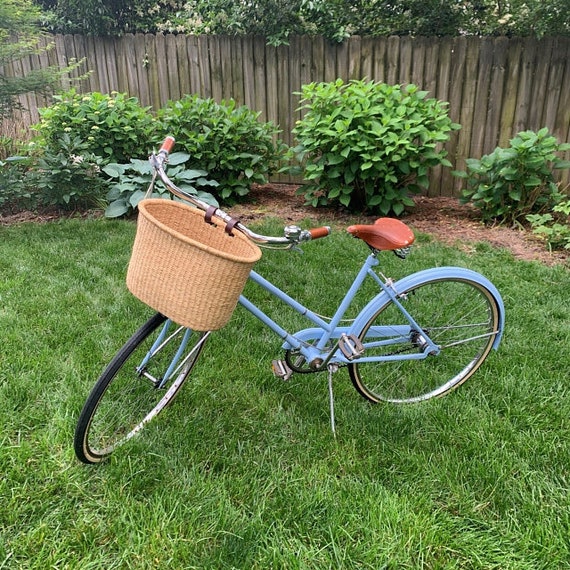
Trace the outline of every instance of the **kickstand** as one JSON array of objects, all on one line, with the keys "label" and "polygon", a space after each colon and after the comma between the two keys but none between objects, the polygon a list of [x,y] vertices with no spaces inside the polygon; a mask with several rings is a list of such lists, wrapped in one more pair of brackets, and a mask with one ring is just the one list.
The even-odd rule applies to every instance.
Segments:
[{"label": "kickstand", "polygon": [[336,438],[335,418],[334,409],[333,383],[332,381],[333,375],[338,369],[338,366],[334,365],[329,365],[328,370],[329,373],[328,376],[329,402],[330,402],[330,415],[331,429],[334,437]]}]

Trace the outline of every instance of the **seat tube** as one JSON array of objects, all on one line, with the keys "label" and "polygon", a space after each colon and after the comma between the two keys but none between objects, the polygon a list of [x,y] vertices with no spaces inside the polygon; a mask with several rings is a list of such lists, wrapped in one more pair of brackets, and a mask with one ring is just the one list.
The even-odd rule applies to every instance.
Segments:
[{"label": "seat tube", "polygon": [[365,261],[335,313],[330,322],[330,334],[323,336],[317,344],[317,348],[322,350],[328,342],[329,339],[345,314],[365,279],[372,267],[378,266],[378,261],[375,255],[370,254]]}]

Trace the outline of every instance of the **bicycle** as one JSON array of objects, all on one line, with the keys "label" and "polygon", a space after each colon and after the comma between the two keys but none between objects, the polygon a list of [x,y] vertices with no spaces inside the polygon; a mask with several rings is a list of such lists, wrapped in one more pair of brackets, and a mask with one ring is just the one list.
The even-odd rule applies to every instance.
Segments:
[{"label": "bicycle", "polygon": [[[380,252],[391,251],[404,258],[414,240],[414,234],[402,221],[382,217],[373,224],[347,227],[348,233],[364,242],[370,250],[348,291],[330,319],[318,315],[253,270],[247,275],[250,280],[307,319],[312,326],[293,333],[286,330],[240,292],[238,303],[283,340],[284,356],[272,362],[274,375],[287,381],[294,373],[328,372],[331,429],[335,433],[334,403],[332,384],[333,373],[346,366],[355,389],[368,401],[402,404],[419,402],[442,396],[457,388],[475,373],[491,351],[499,347],[504,327],[504,305],[498,290],[487,278],[471,270],[458,267],[441,267],[419,271],[395,282],[377,270]],[[87,398],[76,427],[74,445],[76,455],[83,463],[98,463],[135,435],[173,400],[199,360],[211,331],[197,331],[177,324],[158,311],[134,333],[105,369]],[[207,222],[214,216],[225,224],[227,233],[233,235],[236,229],[257,245],[290,250],[303,243],[330,235],[329,226],[304,230],[296,226],[287,226],[280,237],[257,234],[219,208],[214,208],[182,190],[168,178],[165,169],[175,139],[167,137],[159,151],[149,157],[153,170],[153,183],[158,175],[170,192],[202,212]],[[346,312],[365,280],[373,279],[379,290],[347,325],[343,320]]]}]

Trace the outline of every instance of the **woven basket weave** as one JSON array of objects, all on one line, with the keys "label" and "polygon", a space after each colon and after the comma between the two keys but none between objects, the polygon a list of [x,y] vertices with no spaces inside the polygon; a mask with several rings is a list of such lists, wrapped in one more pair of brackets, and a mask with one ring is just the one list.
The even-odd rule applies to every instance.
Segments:
[{"label": "woven basket weave", "polygon": [[198,331],[216,330],[222,327],[229,321],[252,268],[261,255],[260,248],[237,230],[231,236],[226,233],[224,222],[214,217],[212,225],[206,222],[202,211],[179,202],[161,199],[148,199],[140,202],[137,230],[127,274],[127,287],[141,301],[180,324]]}]

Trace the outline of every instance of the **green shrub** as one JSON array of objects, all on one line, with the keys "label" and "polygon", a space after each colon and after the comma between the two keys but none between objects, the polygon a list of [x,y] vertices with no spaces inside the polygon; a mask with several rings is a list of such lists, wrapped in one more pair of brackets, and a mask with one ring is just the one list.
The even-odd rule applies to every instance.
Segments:
[{"label": "green shrub", "polygon": [[72,90],[54,97],[55,103],[49,107],[40,109],[40,123],[34,127],[39,135],[36,140],[39,146],[54,154],[60,151],[60,142],[65,134],[82,140],[91,154],[99,156],[106,162],[124,163],[146,152],[154,130],[155,122],[148,108],[142,107],[136,98],[115,92],[109,95],[99,93],[79,94]]},{"label": "green shrub", "polygon": [[426,98],[428,92],[420,91],[414,84],[402,89],[399,85],[391,86],[383,83],[352,80],[348,84],[339,79],[329,83],[313,83],[303,86],[301,106],[306,112],[293,131],[299,144],[291,152],[301,166],[301,171],[308,183],[300,189],[308,203],[316,207],[338,203],[354,211],[366,210],[372,213],[401,214],[406,206],[414,205],[409,195],[428,189],[428,170],[439,164],[450,166],[440,145],[449,139],[449,131],[460,127],[450,121],[447,112],[447,103]]},{"label": "green shrub", "polygon": [[188,95],[178,101],[170,102],[157,113],[163,131],[173,135],[177,140],[177,147],[190,154],[189,168],[205,169],[220,185],[215,194],[222,202],[231,203],[248,194],[253,183],[267,183],[269,175],[275,171],[285,151],[285,145],[277,139],[278,130],[271,122],[262,122],[258,120],[260,113],[254,112],[244,106],[237,107],[234,100],[223,101],[219,104],[211,99],[202,99],[195,95]]},{"label": "green shrub", "polygon": [[37,204],[37,197],[31,189],[29,182],[26,178],[30,163],[30,158],[22,156],[10,156],[0,161],[0,210],[5,211],[20,211],[26,209],[34,209]]},{"label": "green shrub", "polygon": [[[152,167],[147,160],[132,159],[129,164],[109,164],[102,169],[112,180],[110,189],[107,195],[109,204],[105,212],[106,217],[113,218],[131,214],[146,194],[152,176]],[[208,192],[204,192],[203,187],[217,187],[217,182],[206,179],[207,171],[187,169],[184,164],[189,158],[189,154],[177,152],[169,156],[168,176],[180,188],[206,202],[218,206],[217,200]],[[168,199],[172,198],[172,194],[165,188],[158,177],[152,191],[152,197],[158,197]]]},{"label": "green shrub", "polygon": [[536,132],[530,130],[518,133],[511,141],[508,148],[497,147],[490,155],[483,156],[480,160],[472,158],[466,160],[467,171],[455,171],[454,174],[465,179],[466,183],[461,199],[463,203],[472,202],[480,211],[484,221],[494,220],[511,223],[524,220],[527,215],[551,210],[561,198],[552,170],[570,167],[570,162],[561,160],[555,153],[570,150],[570,144],[558,144],[546,127]]},{"label": "green shrub", "polygon": [[570,249],[570,200],[566,199],[555,205],[552,210],[552,213],[538,214],[531,214],[526,216],[527,221],[531,222],[532,231],[545,239],[550,249]]},{"label": "green shrub", "polygon": [[28,146],[28,156],[13,156],[0,163],[0,208],[13,210],[34,209],[44,207],[54,207],[66,209],[81,209],[103,205],[108,184],[105,178],[101,176],[102,158],[88,152],[87,145],[79,137],[71,138],[68,133],[64,133],[56,150],[38,149],[33,145]]},{"label": "green shrub", "polygon": [[63,133],[57,150],[46,149],[44,153],[40,155],[34,167],[28,173],[28,184],[38,189],[38,203],[45,206],[54,206],[67,209],[76,208],[82,208],[102,205],[108,186],[106,179],[100,175],[103,162],[102,158],[88,151],[89,145],[82,141],[80,137],[71,138],[68,133]]}]

